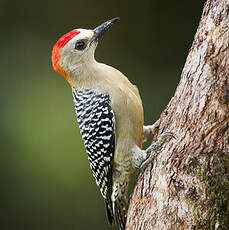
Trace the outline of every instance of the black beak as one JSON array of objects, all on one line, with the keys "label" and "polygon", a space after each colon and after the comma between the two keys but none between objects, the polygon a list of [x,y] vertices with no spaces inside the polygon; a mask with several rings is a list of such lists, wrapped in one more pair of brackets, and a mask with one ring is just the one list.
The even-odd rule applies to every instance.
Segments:
[{"label": "black beak", "polygon": [[93,30],[94,34],[91,40],[91,45],[93,42],[97,42],[103,35],[111,26],[112,25],[120,19],[117,17],[115,18],[114,18],[104,23],[97,27]]}]

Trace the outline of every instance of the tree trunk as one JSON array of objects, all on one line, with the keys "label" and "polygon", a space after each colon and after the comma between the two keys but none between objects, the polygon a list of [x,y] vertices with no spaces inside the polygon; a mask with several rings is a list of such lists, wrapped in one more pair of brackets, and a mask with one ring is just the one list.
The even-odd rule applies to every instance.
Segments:
[{"label": "tree trunk", "polygon": [[173,230],[180,229],[207,229],[229,229],[229,130],[229,81],[228,77],[229,65],[229,52],[228,48],[229,40],[229,0],[208,0],[205,4],[201,20],[182,73],[180,82],[172,99],[161,115],[158,135],[165,131],[171,131],[176,138],[163,145],[154,162],[148,165],[144,172],[138,176],[135,188],[130,201],[126,226],[127,230],[169,229]]}]

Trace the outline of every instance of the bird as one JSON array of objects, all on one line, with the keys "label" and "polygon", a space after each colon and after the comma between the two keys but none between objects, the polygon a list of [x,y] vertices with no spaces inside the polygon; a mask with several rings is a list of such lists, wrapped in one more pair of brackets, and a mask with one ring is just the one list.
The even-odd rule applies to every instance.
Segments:
[{"label": "bird", "polygon": [[128,185],[132,174],[135,169],[144,169],[146,165],[154,159],[157,153],[157,149],[164,143],[166,139],[172,136],[170,132],[163,133],[158,139],[158,141],[149,146],[146,150],[141,149],[143,141],[153,134],[158,125],[158,121],[154,125],[144,126],[144,115],[142,101],[137,87],[131,83],[125,75],[114,67],[95,61],[95,50],[104,33],[120,19],[116,17],[101,24],[94,29],[74,29],[62,36],[55,44],[52,51],[52,63],[54,70],[63,76],[71,86],[76,115],[80,131],[88,157],[91,170],[96,182],[105,201],[105,207],[108,221],[110,225],[116,224],[118,230],[124,230],[127,216],[128,198]]}]

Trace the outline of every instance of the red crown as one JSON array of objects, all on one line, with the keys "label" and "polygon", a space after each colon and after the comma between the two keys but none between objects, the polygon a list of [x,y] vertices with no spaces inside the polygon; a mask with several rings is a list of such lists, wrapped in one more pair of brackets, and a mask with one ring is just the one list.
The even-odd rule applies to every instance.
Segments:
[{"label": "red crown", "polygon": [[53,68],[62,75],[66,78],[68,78],[66,73],[65,72],[59,65],[59,61],[61,57],[60,53],[60,49],[66,45],[71,39],[80,33],[80,31],[74,30],[71,31],[61,37],[54,46],[53,48],[52,55],[52,60]]}]

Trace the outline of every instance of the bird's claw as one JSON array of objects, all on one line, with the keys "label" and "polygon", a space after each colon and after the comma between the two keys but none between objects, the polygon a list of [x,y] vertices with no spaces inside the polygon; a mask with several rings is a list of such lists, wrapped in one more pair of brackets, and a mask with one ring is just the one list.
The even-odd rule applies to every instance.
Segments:
[{"label": "bird's claw", "polygon": [[176,139],[174,135],[170,132],[163,132],[159,137],[157,141],[146,149],[145,151],[146,151],[148,157],[144,160],[140,166],[140,169],[143,170],[149,162],[150,163],[155,158],[157,154],[157,150],[165,143],[165,141],[172,139],[172,138]]}]

